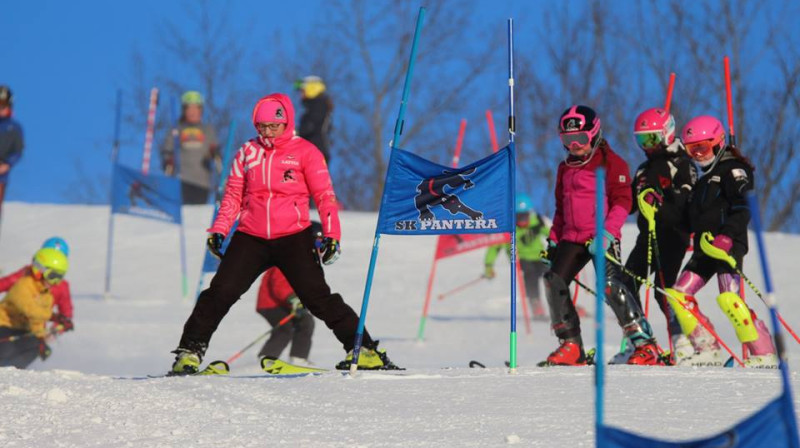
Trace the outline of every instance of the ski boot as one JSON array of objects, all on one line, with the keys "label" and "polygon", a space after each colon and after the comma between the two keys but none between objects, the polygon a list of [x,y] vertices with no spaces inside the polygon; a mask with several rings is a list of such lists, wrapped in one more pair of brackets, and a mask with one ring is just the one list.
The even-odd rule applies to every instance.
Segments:
[{"label": "ski boot", "polygon": [[202,356],[194,352],[184,349],[179,348],[171,353],[176,353],[176,357],[169,375],[190,375],[197,374],[199,371],[200,365],[202,361]]},{"label": "ski boot", "polygon": [[773,342],[773,340],[764,322],[752,313],[754,325],[757,331],[757,339],[753,341],[744,344],[747,348],[750,355],[745,361],[745,367],[762,368],[776,368],[780,365]]},{"label": "ski boot", "polygon": [[636,347],[633,353],[628,360],[626,364],[633,365],[648,365],[663,366],[667,365],[665,361],[659,353],[658,347],[654,339],[652,339]]},{"label": "ski boot", "polygon": [[[375,341],[372,347],[361,346],[358,359],[358,369],[365,370],[403,370],[390,361],[385,349],[377,349],[378,341]],[[338,363],[335,367],[338,370],[349,370],[351,366],[353,357],[353,350],[350,350],[344,360]]]},{"label": "ski boot", "polygon": [[695,351],[694,347],[688,337],[681,333],[672,336],[673,353],[674,363],[678,365],[685,359],[694,355]]},{"label": "ski boot", "polygon": [[201,362],[207,346],[201,343],[192,343],[185,346],[180,346],[175,350],[171,352],[176,355],[175,360],[168,375],[190,375],[197,374],[199,371]]},{"label": "ski boot", "polygon": [[568,340],[560,340],[561,345],[553,352],[548,356],[546,360],[536,364],[541,367],[550,366],[578,366],[587,365],[587,359],[582,346],[576,342]]},{"label": "ski boot", "polygon": [[633,343],[628,339],[624,338],[619,351],[609,360],[608,364],[611,365],[623,364],[627,364],[630,358],[635,352],[635,347]]},{"label": "ski boot", "polygon": [[701,325],[697,325],[688,338],[694,349],[694,354],[676,362],[676,365],[683,366],[708,367],[723,366],[725,360],[720,345],[713,335]]}]

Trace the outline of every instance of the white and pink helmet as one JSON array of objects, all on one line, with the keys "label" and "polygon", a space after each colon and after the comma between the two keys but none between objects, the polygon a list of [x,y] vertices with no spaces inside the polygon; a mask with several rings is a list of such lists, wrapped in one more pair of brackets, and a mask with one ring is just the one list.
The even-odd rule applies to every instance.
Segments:
[{"label": "white and pink helmet", "polygon": [[669,114],[664,108],[650,108],[638,115],[634,123],[634,136],[639,147],[646,152],[650,152],[671,145],[675,140],[675,120],[672,114]]}]

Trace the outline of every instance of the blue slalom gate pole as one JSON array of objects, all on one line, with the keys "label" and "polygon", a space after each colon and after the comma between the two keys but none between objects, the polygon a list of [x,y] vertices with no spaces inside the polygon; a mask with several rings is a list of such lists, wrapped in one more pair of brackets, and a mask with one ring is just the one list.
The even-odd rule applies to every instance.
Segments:
[{"label": "blue slalom gate pole", "polygon": [[114,139],[112,145],[112,181],[109,190],[109,197],[110,213],[108,229],[107,250],[104,299],[110,299],[111,268],[113,257],[114,214],[113,211],[113,194],[114,180],[119,151],[120,141],[120,130],[122,99],[122,91],[118,88],[116,98],[115,116],[114,127]]},{"label": "blue slalom gate pole", "polygon": [[606,275],[605,265],[606,261],[602,241],[604,233],[604,216],[603,212],[605,203],[605,170],[602,166],[596,170],[596,227],[594,260],[596,275],[596,308],[595,317],[596,339],[595,373],[596,407],[596,421],[595,426],[597,446],[600,446],[600,429],[603,425],[604,399],[604,352],[603,348],[604,340],[604,302]]},{"label": "blue slalom gate pole", "polygon": [[[514,96],[514,56],[513,33],[513,19],[508,18],[508,45],[509,77],[508,81],[509,89],[509,107],[508,128],[511,151],[511,162],[510,183],[512,190],[510,196],[511,202],[508,206],[510,210],[514,210],[516,205],[516,200],[515,161],[516,157],[514,144],[515,140],[515,119]],[[516,310],[517,306],[516,293],[517,260],[516,251],[516,225],[515,221],[512,227],[510,246],[511,272],[510,281],[511,301],[510,306],[511,310],[510,323],[509,365],[510,373],[516,373],[517,365],[517,330],[516,326],[517,316]]]},{"label": "blue slalom gate pole", "polygon": [[[222,165],[221,170],[216,187],[214,206],[214,210],[212,214],[211,223],[213,225],[219,210],[222,196],[223,196],[225,184],[230,171],[232,149],[234,142],[234,136],[236,125],[235,119],[230,123],[225,146],[222,153]],[[204,249],[204,255],[200,273],[196,288],[195,300],[199,297],[204,283],[204,276],[206,272],[206,259],[213,256]]]},{"label": "blue slalom gate pole", "polygon": [[[769,308],[770,316],[779,363],[784,393],[792,397],[789,367],[785,360],[785,347],[781,327],[779,323],[776,298],[774,293],[763,234],[758,201],[755,194],[749,194],[748,199],[749,207],[751,211],[752,222],[757,241],[759,257],[766,291],[766,301]],[[791,412],[791,416],[787,416],[786,420],[790,426],[790,432],[796,436],[791,439],[792,448],[797,448],[800,444],[797,437],[798,431],[793,399],[785,401]]]},{"label": "blue slalom gate pole", "polygon": [[[401,102],[394,130],[393,138],[390,144],[390,160],[387,166],[391,167],[394,154],[394,146],[398,144],[404,125],[404,118],[415,61],[418,42],[424,20],[426,9],[421,7],[418,14],[408,67],[405,78]],[[357,331],[355,336],[352,359],[350,369],[350,374],[355,375],[357,368],[362,341],[368,304],[379,247],[380,236],[378,224],[376,228],[374,239],[359,319]],[[387,169],[379,212],[383,207],[386,196],[386,186],[389,170]]]},{"label": "blue slalom gate pole", "polygon": [[[180,258],[181,268],[181,286],[183,299],[188,298],[188,286],[187,271],[186,252],[185,233],[183,221],[182,205],[183,207],[182,186],[180,190],[179,201],[180,219],[178,223],[179,233]],[[174,99],[171,108],[173,122],[177,123],[173,136],[173,142],[174,162],[176,169],[180,170],[181,165],[180,158],[180,140],[179,119],[175,120],[175,113],[176,109]]]}]

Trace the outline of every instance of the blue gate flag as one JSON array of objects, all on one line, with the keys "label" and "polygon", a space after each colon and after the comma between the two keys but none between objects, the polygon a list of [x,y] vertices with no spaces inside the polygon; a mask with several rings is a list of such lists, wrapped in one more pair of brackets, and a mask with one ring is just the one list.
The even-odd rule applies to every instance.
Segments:
[{"label": "blue gate flag", "polygon": [[512,172],[514,168],[514,147],[511,143],[506,147],[487,157],[462,168],[454,168],[437,164],[402,149],[393,148],[387,172],[387,178],[378,219],[378,232],[384,234],[407,235],[459,234],[512,232],[514,223]]},{"label": "blue gate flag", "polygon": [[760,410],[731,428],[719,434],[706,438],[695,440],[675,442],[655,439],[607,426],[598,427],[597,446],[607,448],[630,448],[637,447],[660,448],[702,448],[723,447],[750,448],[793,447],[797,446],[798,435],[793,422],[795,418],[791,402],[792,398],[789,390],[784,389],[783,393]]},{"label": "blue gate flag", "polygon": [[181,223],[181,185],[179,179],[155,173],[145,175],[139,171],[115,163],[114,170],[112,192],[112,213],[122,213],[179,224]]}]

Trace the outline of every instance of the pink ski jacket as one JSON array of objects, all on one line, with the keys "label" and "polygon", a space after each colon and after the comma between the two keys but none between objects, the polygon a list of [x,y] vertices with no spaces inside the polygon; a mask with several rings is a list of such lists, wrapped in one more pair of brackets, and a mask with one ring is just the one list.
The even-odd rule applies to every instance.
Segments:
[{"label": "pink ski jacket", "polygon": [[603,212],[605,216],[605,229],[617,239],[621,239],[621,229],[631,209],[632,197],[628,164],[612,150],[604,139],[588,163],[582,166],[571,166],[562,161],[558,168],[555,196],[556,200],[556,209],[549,238],[557,243],[562,240],[583,244],[594,237],[596,209],[595,187],[596,181],[595,171],[600,165],[605,165],[606,173],[605,189],[606,195]]},{"label": "pink ski jacket", "polygon": [[233,162],[217,217],[208,232],[227,235],[235,221],[239,218],[238,230],[253,236],[268,239],[274,239],[294,234],[310,226],[309,196],[313,197],[318,209],[324,236],[340,239],[341,233],[338,215],[338,205],[326,163],[322,154],[312,143],[294,135],[294,109],[289,97],[278,92],[261,99],[256,107],[263,101],[278,101],[284,107],[288,121],[284,133],[272,140],[260,136],[245,143],[238,151]]}]

